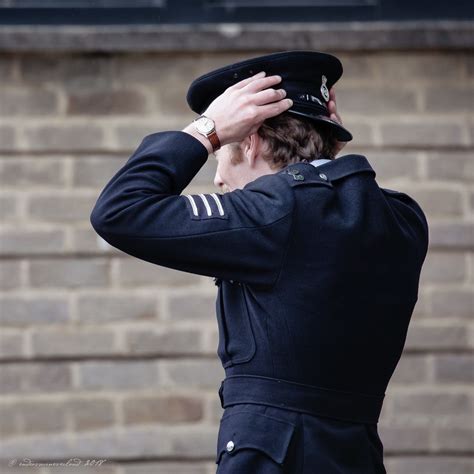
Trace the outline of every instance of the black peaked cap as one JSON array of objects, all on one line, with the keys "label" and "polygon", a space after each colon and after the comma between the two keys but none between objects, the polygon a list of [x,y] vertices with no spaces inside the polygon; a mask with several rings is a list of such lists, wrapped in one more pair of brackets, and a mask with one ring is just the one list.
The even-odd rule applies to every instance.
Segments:
[{"label": "black peaked cap", "polygon": [[244,79],[254,75],[261,71],[265,71],[267,76],[278,74],[283,79],[276,87],[286,89],[287,97],[293,100],[293,105],[287,112],[308,118],[316,122],[324,124],[333,129],[338,141],[349,141],[353,138],[351,133],[341,125],[329,118],[330,114],[327,105],[329,101],[329,90],[342,75],[343,69],[340,60],[333,55],[315,51],[298,50],[279,52],[253,58],[225,66],[205,74],[195,79],[191,84],[188,90],[186,99],[188,104],[193,111],[199,114],[203,114],[213,100],[223,93],[227,88]]}]

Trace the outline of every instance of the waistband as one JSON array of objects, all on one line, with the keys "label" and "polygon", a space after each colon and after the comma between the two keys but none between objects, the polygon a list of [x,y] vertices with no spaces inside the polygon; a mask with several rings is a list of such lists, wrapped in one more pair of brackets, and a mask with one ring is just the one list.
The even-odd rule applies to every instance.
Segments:
[{"label": "waistband", "polygon": [[267,405],[306,413],[319,416],[324,416],[346,421],[377,424],[384,400],[384,395],[371,395],[341,391],[303,384],[285,380],[253,375],[232,375],[222,380],[219,390],[219,395],[222,409],[237,404],[249,403]]}]

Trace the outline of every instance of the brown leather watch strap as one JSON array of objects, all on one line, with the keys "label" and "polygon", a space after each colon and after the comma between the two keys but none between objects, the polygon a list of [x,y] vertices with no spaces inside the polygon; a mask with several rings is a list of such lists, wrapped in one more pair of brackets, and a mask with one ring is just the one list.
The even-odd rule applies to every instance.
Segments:
[{"label": "brown leather watch strap", "polygon": [[214,131],[210,133],[207,137],[209,140],[213,148],[213,150],[214,152],[218,150],[221,146],[220,141],[217,134],[215,130]]}]

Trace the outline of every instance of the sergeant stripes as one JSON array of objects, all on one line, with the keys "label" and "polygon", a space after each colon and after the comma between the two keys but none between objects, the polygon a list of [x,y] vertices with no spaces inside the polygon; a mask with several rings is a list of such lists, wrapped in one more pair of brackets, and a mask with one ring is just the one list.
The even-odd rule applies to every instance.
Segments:
[{"label": "sergeant stripes", "polygon": [[194,216],[198,216],[198,212],[196,204],[193,197],[190,195],[183,195],[190,201]]},{"label": "sergeant stripes", "polygon": [[203,202],[207,212],[207,215],[210,216],[212,215],[212,212],[208,202],[206,198],[203,194],[199,194]]},{"label": "sergeant stripes", "polygon": [[[190,203],[192,211],[194,216],[201,217],[208,216],[206,217],[218,216],[216,215],[224,216],[225,214],[224,209],[220,200],[220,199],[216,193],[206,194],[201,193],[196,195],[190,195],[184,194],[182,196],[187,198]],[[198,205],[197,196],[199,196],[202,206]],[[200,214],[202,208],[202,216]]]},{"label": "sergeant stripes", "polygon": [[219,211],[220,215],[222,216],[224,215],[224,211],[220,201],[216,194],[215,193],[211,193],[211,195],[215,201]]}]

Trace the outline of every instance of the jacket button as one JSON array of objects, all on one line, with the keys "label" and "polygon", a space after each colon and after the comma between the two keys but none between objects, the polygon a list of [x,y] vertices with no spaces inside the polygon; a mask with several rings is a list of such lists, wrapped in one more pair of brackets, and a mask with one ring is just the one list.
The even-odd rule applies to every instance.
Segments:
[{"label": "jacket button", "polygon": [[327,181],[328,178],[327,177],[324,173],[320,173],[319,175],[320,179],[321,177],[322,179]]},{"label": "jacket button", "polygon": [[226,446],[226,450],[229,452],[231,452],[234,448],[234,444],[232,440],[228,442]]}]

